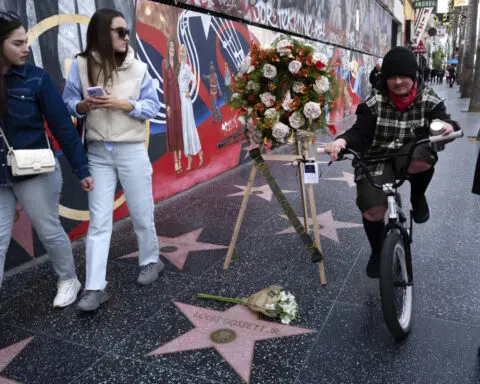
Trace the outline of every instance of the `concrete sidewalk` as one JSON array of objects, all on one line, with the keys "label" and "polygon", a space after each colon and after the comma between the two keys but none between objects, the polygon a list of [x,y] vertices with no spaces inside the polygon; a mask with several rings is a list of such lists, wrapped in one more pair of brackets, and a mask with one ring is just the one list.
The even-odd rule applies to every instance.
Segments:
[{"label": "concrete sidewalk", "polygon": [[[415,282],[414,323],[410,337],[402,343],[395,343],[385,326],[379,300],[378,281],[366,278],[364,270],[370,252],[361,224],[361,216],[355,205],[355,188],[352,182],[352,168],[348,162],[336,163],[329,168],[322,162],[323,177],[315,188],[318,216],[328,284],[320,286],[318,272],[262,177],[257,176],[231,267],[224,271],[223,264],[251,167],[244,165],[209,182],[161,203],[156,209],[156,223],[166,271],[158,281],[147,287],[137,286],[136,241],[129,220],[115,224],[108,273],[110,300],[94,315],[79,314],[74,306],[56,311],[51,306],[55,290],[55,276],[49,262],[6,278],[0,293],[0,383],[211,383],[232,384],[245,382],[310,384],[329,383],[414,383],[429,384],[480,383],[480,368],[477,353],[480,342],[480,219],[480,197],[470,193],[478,147],[465,138],[453,142],[441,154],[428,195],[432,216],[426,224],[415,226],[413,247]],[[296,295],[301,309],[301,318],[289,326],[254,316],[240,306],[196,299],[196,293],[203,292],[233,297],[245,297],[271,284],[280,284]],[[475,136],[480,126],[480,115],[464,113],[469,101],[458,97],[457,89],[442,84],[433,86],[446,101],[449,111],[461,125],[467,136]],[[302,211],[296,171],[282,162],[270,162],[271,170],[298,214]],[[84,245],[80,242],[75,248],[79,277],[84,282]]]}]

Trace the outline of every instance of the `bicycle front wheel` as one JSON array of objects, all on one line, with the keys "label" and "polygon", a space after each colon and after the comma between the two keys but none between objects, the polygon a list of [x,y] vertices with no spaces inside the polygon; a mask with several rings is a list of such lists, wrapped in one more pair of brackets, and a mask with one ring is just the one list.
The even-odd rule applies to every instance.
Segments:
[{"label": "bicycle front wheel", "polygon": [[410,274],[407,269],[407,256],[403,237],[397,232],[390,232],[386,237],[383,246],[380,267],[380,292],[382,308],[386,324],[389,330],[397,340],[404,340],[410,331],[412,321],[413,303],[413,287]]}]

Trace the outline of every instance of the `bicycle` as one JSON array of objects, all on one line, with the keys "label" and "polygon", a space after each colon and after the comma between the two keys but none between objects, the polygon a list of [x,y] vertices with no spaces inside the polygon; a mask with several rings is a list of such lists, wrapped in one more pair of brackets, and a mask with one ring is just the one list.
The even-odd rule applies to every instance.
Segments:
[{"label": "bicycle", "polygon": [[[387,161],[391,161],[400,156],[407,156],[406,164],[410,164],[414,150],[419,145],[429,143],[435,148],[435,144],[455,139],[464,136],[460,129],[446,136],[431,136],[414,142],[407,153],[396,153],[373,156],[362,156],[353,150],[347,148],[340,151],[337,161],[342,160],[349,160],[344,155],[349,154],[353,155],[352,165],[360,167],[368,181],[376,188],[380,189],[387,195],[387,211],[388,221],[385,226],[384,233],[384,240],[381,253],[380,265],[379,284],[382,310],[387,327],[396,340],[403,340],[408,336],[412,324],[413,302],[413,273],[411,249],[411,244],[413,240],[413,231],[412,210],[408,221],[402,206],[401,197],[398,190],[408,178],[407,165],[391,183],[379,184],[375,183],[367,165]],[[317,153],[325,153],[324,148],[317,148]]]}]

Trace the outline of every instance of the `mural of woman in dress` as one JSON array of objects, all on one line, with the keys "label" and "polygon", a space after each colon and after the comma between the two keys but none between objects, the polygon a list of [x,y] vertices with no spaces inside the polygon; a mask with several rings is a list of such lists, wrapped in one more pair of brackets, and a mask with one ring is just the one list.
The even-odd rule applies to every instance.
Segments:
[{"label": "mural of woman in dress", "polygon": [[169,38],[167,45],[167,53],[162,65],[162,71],[164,98],[166,113],[166,130],[167,152],[173,152],[174,156],[174,169],[176,173],[182,172],[181,157],[182,151],[184,146],[183,142],[182,121],[182,112],[178,79],[179,65],[177,55],[177,44],[174,38]]},{"label": "mural of woman in dress", "polygon": [[215,66],[213,62],[210,62],[209,71],[210,69],[210,75],[204,75],[203,78],[209,81],[209,90],[213,111],[214,116],[213,121],[214,125],[218,119],[221,123],[223,121],[223,117],[219,109],[218,104],[218,96],[223,96],[220,86],[216,72]]},{"label": "mural of woman in dress", "polygon": [[184,150],[184,154],[188,160],[188,165],[186,170],[189,171],[192,169],[192,156],[198,154],[199,158],[199,166],[203,166],[203,153],[195,121],[192,102],[191,95],[196,87],[196,77],[187,62],[187,51],[185,46],[181,45],[179,49],[180,68],[178,78],[181,103]]}]

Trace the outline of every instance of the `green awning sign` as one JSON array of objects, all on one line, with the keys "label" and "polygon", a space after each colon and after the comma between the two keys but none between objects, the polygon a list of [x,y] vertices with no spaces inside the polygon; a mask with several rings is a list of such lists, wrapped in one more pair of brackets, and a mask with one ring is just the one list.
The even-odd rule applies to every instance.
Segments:
[{"label": "green awning sign", "polygon": [[437,0],[415,0],[414,4],[414,8],[436,8],[437,6]]}]

